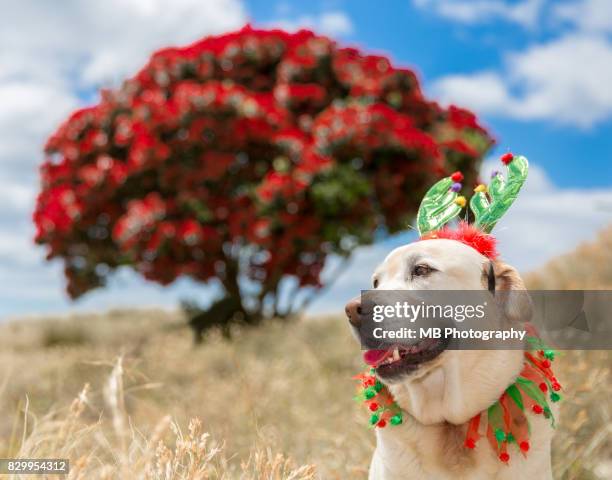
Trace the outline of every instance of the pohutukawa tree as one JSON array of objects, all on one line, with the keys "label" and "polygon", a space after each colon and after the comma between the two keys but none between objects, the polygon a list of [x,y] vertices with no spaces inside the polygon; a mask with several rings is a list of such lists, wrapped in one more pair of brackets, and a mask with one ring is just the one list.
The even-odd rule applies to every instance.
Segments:
[{"label": "pohutukawa tree", "polygon": [[73,299],[103,284],[115,268],[128,265],[148,279],[165,285],[184,275],[205,283],[216,278],[225,289],[224,312],[205,322],[222,323],[240,318],[253,324],[266,316],[287,316],[300,308],[301,301],[278,302],[279,288],[291,276],[297,286],[314,294],[322,288],[321,271],[331,253],[347,258],[355,247],[373,242],[375,232],[394,233],[409,226],[425,188],[442,175],[461,169],[469,186],[474,182],[480,160],[493,141],[471,112],[452,106],[448,110],[425,98],[413,71],[393,66],[386,57],[367,55],[353,48],[340,48],[333,40],[305,31],[254,30],[248,27],[237,32],[201,40],[187,47],[158,50],[138,73],[115,90],[103,90],[98,104],[74,112],[47,141],[46,159],[41,168],[42,186],[34,216],[37,228],[36,241],[48,247],[48,259],[60,258],[64,260],[68,292]]}]

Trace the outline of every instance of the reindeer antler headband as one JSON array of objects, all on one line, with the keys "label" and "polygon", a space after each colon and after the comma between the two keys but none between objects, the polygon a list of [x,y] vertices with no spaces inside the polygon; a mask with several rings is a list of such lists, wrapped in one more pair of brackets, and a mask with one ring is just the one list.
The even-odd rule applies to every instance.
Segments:
[{"label": "reindeer antler headband", "polygon": [[470,207],[475,219],[472,225],[462,222],[457,229],[452,230],[445,226],[449,222],[458,216],[467,203],[465,197],[458,194],[462,187],[463,176],[459,171],[442,179],[432,186],[424,196],[417,214],[417,228],[421,239],[442,238],[454,239],[471,246],[487,257],[496,258],[495,240],[489,233],[514,202],[528,174],[528,160],[523,156],[516,156],[508,152],[500,158],[507,167],[507,179],[499,172],[494,172],[488,186],[483,184],[478,185],[470,201]]}]

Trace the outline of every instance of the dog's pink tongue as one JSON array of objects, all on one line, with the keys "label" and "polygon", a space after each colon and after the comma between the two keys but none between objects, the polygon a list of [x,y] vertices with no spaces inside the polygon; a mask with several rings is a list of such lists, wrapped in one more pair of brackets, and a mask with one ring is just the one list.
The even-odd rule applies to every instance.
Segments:
[{"label": "dog's pink tongue", "polygon": [[371,366],[375,366],[384,360],[388,353],[388,350],[368,350],[363,353],[363,358],[366,364]]}]

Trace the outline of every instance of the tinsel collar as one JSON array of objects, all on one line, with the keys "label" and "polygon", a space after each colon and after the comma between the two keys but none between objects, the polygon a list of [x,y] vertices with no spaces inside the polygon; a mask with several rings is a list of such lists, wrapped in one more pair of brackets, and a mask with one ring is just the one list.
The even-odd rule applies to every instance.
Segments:
[{"label": "tinsel collar", "polygon": [[[468,449],[474,449],[481,437],[486,436],[489,444],[496,453],[500,461],[506,463],[510,462],[509,445],[513,443],[523,456],[527,456],[530,446],[530,428],[528,410],[549,419],[553,428],[556,422],[548,401],[557,402],[562,398],[558,392],[562,389],[551,368],[556,352],[545,347],[538,337],[528,337],[528,341],[533,350],[525,352],[523,368],[515,382],[506,388],[498,400],[487,409],[474,416],[468,423],[464,445]],[[356,398],[366,405],[371,414],[369,424],[376,428],[384,428],[388,425],[396,426],[404,423],[406,414],[395,401],[388,389],[375,376],[375,369],[371,368],[354,378],[360,380],[360,391]]]}]

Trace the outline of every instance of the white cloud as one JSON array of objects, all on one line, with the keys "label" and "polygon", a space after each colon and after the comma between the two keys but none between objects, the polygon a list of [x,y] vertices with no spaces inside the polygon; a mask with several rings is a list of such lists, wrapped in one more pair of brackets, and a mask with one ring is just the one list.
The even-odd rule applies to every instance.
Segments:
[{"label": "white cloud", "polygon": [[30,238],[25,237],[29,232],[18,231],[16,232],[4,232],[0,238],[0,261],[4,267],[9,266],[13,267],[15,266],[28,268],[33,266],[42,259],[43,255],[41,250],[36,250],[26,242],[34,236],[30,234]]},{"label": "white cloud", "polygon": [[526,27],[532,27],[536,25],[544,2],[543,0],[524,0],[516,3],[499,0],[412,0],[416,6],[424,10],[432,11],[438,15],[461,23],[470,24],[482,23],[499,19],[519,24]]},{"label": "white cloud", "polygon": [[7,81],[0,80],[0,147],[0,166],[3,174],[0,178],[0,186],[4,185],[2,196],[7,194],[7,189],[33,192],[33,181],[36,171],[35,167],[42,158],[42,151],[45,139],[55,125],[80,103],[75,95],[66,89],[47,84],[37,79],[28,78],[23,80],[12,79]]},{"label": "white cloud", "polygon": [[346,35],[353,32],[353,26],[349,17],[342,12],[328,12],[320,15],[319,20],[320,27],[322,32],[332,35]]},{"label": "white cloud", "polygon": [[459,74],[442,77],[433,84],[432,90],[441,103],[456,103],[467,106],[480,113],[495,113],[504,112],[512,102],[511,95],[506,84],[499,74],[493,71],[486,71],[465,75]]},{"label": "white cloud", "polygon": [[293,19],[289,19],[281,18],[270,23],[270,25],[284,29],[288,31],[295,31],[304,28],[311,29],[319,33],[334,36],[339,36],[348,35],[352,33],[354,29],[351,19],[343,12],[339,11],[324,12],[319,15],[303,15]]},{"label": "white cloud", "polygon": [[56,74],[58,69],[65,75],[69,75],[86,84],[101,83],[119,79],[140,67],[152,50],[171,44],[180,44],[194,40],[204,35],[216,33],[238,27],[246,21],[246,13],[240,0],[176,0],[170,3],[163,0],[112,0],[84,4],[77,0],[67,0],[59,6],[53,3],[30,1],[20,2],[18,7],[3,10],[0,33],[0,42],[8,52],[16,50],[24,59],[23,63],[31,63],[27,71],[37,70],[38,74],[46,76],[45,69],[36,67],[42,65],[52,67],[51,75]]},{"label": "white cloud", "polygon": [[612,117],[612,91],[609,87],[612,82],[612,39],[606,34],[612,32],[612,2],[605,0],[574,0],[555,4],[537,0],[510,2],[498,0],[413,0],[418,7],[429,9],[446,18],[469,24],[498,19],[503,19],[531,27],[540,22],[561,22],[569,25],[572,30],[544,43],[533,44],[520,51],[504,55],[502,68],[498,71],[488,70],[465,74],[451,74],[437,80],[432,88],[444,103],[456,102],[471,107],[479,113],[525,120],[547,120],[557,123],[586,128]]},{"label": "white cloud", "polygon": [[612,63],[612,42],[602,36],[574,33],[545,43],[532,46],[523,51],[507,55],[502,72],[485,71],[472,74],[444,76],[433,84],[433,90],[443,102],[456,102],[471,107],[478,112],[526,120],[548,120],[559,123],[588,127],[612,116]]},{"label": "white cloud", "polygon": [[581,0],[561,3],[554,6],[552,11],[553,17],[560,20],[576,26],[585,31],[598,32],[612,32],[612,2],[609,0]]},{"label": "white cloud", "polygon": [[19,211],[23,211],[29,209],[33,206],[33,200],[35,195],[34,190],[30,185],[17,183],[10,183],[10,181],[3,182],[0,175],[0,185],[2,185],[2,189],[0,189],[0,205],[2,205],[5,213],[6,211],[14,209]]}]

